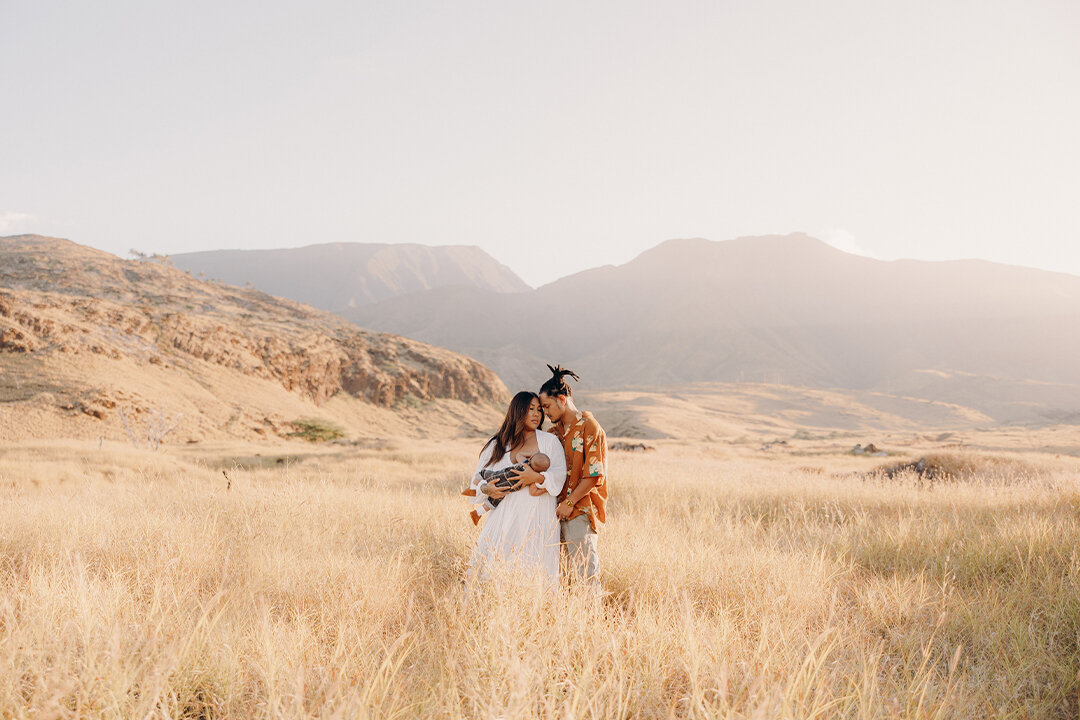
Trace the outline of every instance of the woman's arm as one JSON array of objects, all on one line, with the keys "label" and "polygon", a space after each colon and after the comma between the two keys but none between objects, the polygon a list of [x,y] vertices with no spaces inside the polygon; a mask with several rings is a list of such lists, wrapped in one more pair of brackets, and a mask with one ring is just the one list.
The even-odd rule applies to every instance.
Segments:
[{"label": "woman's arm", "polygon": [[562,489],[566,479],[566,468],[565,455],[561,442],[553,435],[545,432],[543,436],[538,434],[540,449],[550,458],[550,467],[542,473],[543,481],[533,486],[549,493],[554,496],[558,496]]},{"label": "woman's arm", "polygon": [[485,482],[481,475],[480,471],[487,466],[493,453],[494,441],[489,441],[484,447],[481,453],[473,476],[470,482],[470,488],[476,491],[471,501],[476,504],[480,504],[486,501],[489,497],[494,498],[501,498],[505,493],[494,490],[494,488],[484,488],[490,491],[487,493],[481,492],[481,487],[485,485]]}]

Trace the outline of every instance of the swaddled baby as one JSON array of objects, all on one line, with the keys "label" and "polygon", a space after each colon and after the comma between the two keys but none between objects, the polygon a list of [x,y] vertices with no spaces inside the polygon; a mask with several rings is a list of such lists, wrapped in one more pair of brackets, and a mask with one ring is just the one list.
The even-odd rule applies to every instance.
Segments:
[{"label": "swaddled baby", "polygon": [[[540,474],[550,468],[550,459],[545,453],[535,453],[530,457],[526,458],[527,462],[523,462],[498,470],[493,470],[485,468],[479,471],[483,481],[478,490],[483,491],[484,486],[491,484],[496,489],[507,491],[514,491],[522,489],[513,487],[518,483],[516,477],[527,465]],[[470,514],[474,524],[478,523],[481,516],[495,508],[501,502],[502,498],[494,498],[488,497],[479,507],[473,510]],[[541,495],[544,491],[529,485],[530,494]]]}]

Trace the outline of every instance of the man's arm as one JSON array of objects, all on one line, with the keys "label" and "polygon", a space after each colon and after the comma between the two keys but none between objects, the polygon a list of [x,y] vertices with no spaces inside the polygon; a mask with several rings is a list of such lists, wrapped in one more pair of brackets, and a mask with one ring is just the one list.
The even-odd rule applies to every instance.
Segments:
[{"label": "man's arm", "polygon": [[567,519],[574,512],[576,504],[586,497],[595,486],[600,482],[602,478],[598,476],[592,477],[582,477],[574,491],[568,495],[566,499],[559,504],[556,511],[558,516],[563,519]]},{"label": "man's arm", "polygon": [[576,504],[584,499],[595,487],[604,484],[606,471],[606,439],[603,434],[602,430],[593,419],[585,427],[583,432],[582,453],[582,475],[573,491],[557,506],[557,516],[562,519],[567,519],[574,513]]}]

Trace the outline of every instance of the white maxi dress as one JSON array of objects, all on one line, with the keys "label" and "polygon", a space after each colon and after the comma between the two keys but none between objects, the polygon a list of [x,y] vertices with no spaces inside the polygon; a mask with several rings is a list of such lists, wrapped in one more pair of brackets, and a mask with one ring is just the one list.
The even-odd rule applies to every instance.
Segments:
[{"label": "white maxi dress", "polygon": [[[538,451],[547,455],[551,462],[549,469],[543,473],[545,480],[535,486],[548,491],[542,495],[533,497],[526,488],[505,495],[497,507],[486,514],[478,540],[470,560],[470,569],[482,577],[489,577],[497,566],[503,565],[505,570],[538,575],[545,582],[558,582],[560,551],[560,533],[556,514],[557,496],[562,489],[566,478],[565,457],[562,444],[554,434],[537,430],[536,435]],[[486,467],[491,457],[493,444],[489,443],[481,454],[470,486],[478,492],[472,501],[481,503],[488,498],[478,490],[483,481],[479,471]],[[501,460],[488,468],[497,471],[513,464],[508,451]]]}]

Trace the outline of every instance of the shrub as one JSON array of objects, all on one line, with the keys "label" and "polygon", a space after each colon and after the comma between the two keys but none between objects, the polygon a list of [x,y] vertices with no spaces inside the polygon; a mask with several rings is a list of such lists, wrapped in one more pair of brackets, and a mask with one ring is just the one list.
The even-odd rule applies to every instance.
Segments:
[{"label": "shrub", "polygon": [[314,418],[303,418],[289,423],[295,429],[285,436],[300,438],[310,442],[327,442],[345,437],[344,429],[330,421]]},{"label": "shrub", "polygon": [[934,481],[978,481],[1005,482],[1038,477],[1042,474],[1039,469],[1024,461],[1011,458],[980,455],[967,453],[953,454],[946,453],[928,455],[915,461],[897,463],[881,467],[874,471],[888,478],[892,478],[904,475],[912,475]]}]

